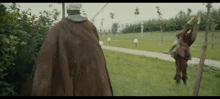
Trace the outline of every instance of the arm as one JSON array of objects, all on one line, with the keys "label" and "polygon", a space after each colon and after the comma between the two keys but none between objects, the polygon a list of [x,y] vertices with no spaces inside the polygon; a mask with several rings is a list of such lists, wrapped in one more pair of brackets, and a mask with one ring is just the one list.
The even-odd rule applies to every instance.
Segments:
[{"label": "arm", "polygon": [[191,38],[191,40],[195,39],[198,33],[201,20],[201,15],[199,15],[197,24],[194,26]]},{"label": "arm", "polygon": [[185,34],[186,32],[187,34],[188,29],[189,28],[187,28],[196,17],[192,17],[187,23],[184,28],[180,33],[176,34],[176,37],[179,37]]}]

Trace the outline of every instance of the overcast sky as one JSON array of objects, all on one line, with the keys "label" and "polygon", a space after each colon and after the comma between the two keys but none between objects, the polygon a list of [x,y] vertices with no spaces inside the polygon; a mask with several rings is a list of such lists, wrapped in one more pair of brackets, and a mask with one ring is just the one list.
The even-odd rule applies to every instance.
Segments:
[{"label": "overcast sky", "polygon": [[[100,27],[101,19],[104,18],[104,28],[107,28],[111,26],[112,22],[117,22],[120,24],[132,23],[138,21],[146,20],[154,18],[158,18],[158,16],[156,6],[159,6],[162,14],[163,19],[168,19],[175,16],[181,10],[185,12],[187,12],[187,8],[191,8],[193,14],[197,13],[198,9],[199,10],[207,11],[206,10],[205,4],[204,6],[203,3],[108,3],[108,4],[100,14],[96,17],[94,22],[95,26],[99,29]],[[39,15],[39,12],[44,10],[51,11],[55,8],[57,8],[61,13],[59,17],[60,21],[62,17],[62,6],[61,4],[53,3],[17,3],[21,6],[20,8],[21,10],[25,10],[29,8],[31,9],[33,15],[34,14]],[[81,3],[82,5],[82,9],[84,9],[88,16],[88,19],[91,20],[94,16],[106,3]],[[140,14],[135,18],[134,11],[137,6],[138,6]],[[220,7],[220,3],[213,3],[213,7],[215,8],[219,8]],[[112,20],[110,17],[110,12],[113,12],[115,16],[116,17]],[[49,6],[51,4],[53,5],[50,9]],[[12,3],[5,5],[8,6]],[[65,14],[67,17],[67,12],[66,14]]]}]

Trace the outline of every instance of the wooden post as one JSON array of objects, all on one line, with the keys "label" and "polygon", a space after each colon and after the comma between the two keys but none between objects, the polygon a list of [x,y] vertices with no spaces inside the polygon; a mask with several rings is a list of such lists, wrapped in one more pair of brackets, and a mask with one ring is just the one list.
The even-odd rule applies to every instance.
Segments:
[{"label": "wooden post", "polygon": [[211,47],[213,50],[214,42],[214,38],[213,40],[214,36],[214,33],[212,31],[212,43]]},{"label": "wooden post", "polygon": [[141,37],[143,40],[143,27],[144,29],[143,25],[143,21],[141,21]]},{"label": "wooden post", "polygon": [[205,37],[202,53],[200,58],[199,67],[199,73],[198,71],[197,78],[195,84],[194,91],[193,92],[193,96],[198,96],[200,84],[201,82],[203,70],[204,62],[206,58],[207,45],[208,37],[209,23],[210,19],[209,18],[210,8],[212,7],[211,4],[212,3],[209,3],[206,5],[207,9],[207,14],[206,29]]},{"label": "wooden post", "polygon": [[[133,36],[132,40],[136,39],[135,38],[134,35],[136,26],[135,28],[136,23],[135,25],[134,23],[133,30]],[[135,18],[136,20],[136,16],[135,14]]]},{"label": "wooden post", "polygon": [[151,34],[151,38],[152,38],[152,34],[151,27],[149,27],[149,30]]},{"label": "wooden post", "polygon": [[199,71],[198,72],[196,81],[194,89],[193,96],[198,96],[200,84],[201,82],[203,70],[204,63],[206,56],[206,54],[207,46],[203,45],[203,50],[200,58],[199,67]]},{"label": "wooden post", "polygon": [[162,21],[162,17],[160,20],[160,26],[161,38],[161,45],[163,42],[163,37],[164,33],[163,35],[163,29],[161,24],[164,23]]}]

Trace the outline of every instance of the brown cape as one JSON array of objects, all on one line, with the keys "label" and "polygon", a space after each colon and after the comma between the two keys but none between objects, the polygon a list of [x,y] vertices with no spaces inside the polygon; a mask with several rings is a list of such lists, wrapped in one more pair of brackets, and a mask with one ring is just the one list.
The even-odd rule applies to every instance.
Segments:
[{"label": "brown cape", "polygon": [[105,59],[100,45],[99,44],[99,39],[97,31],[95,26],[91,22],[87,20],[82,22],[74,22],[70,20],[64,18],[55,26],[51,29],[46,37],[38,55],[35,65],[35,69],[34,73],[31,77],[27,82],[27,83],[22,86],[22,90],[21,95],[44,96],[112,96],[112,88],[110,82]]}]

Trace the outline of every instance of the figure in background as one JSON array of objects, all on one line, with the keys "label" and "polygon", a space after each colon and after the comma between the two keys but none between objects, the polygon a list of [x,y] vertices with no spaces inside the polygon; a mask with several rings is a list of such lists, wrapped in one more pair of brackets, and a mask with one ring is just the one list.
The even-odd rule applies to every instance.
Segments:
[{"label": "figure in background", "polygon": [[[176,74],[174,78],[176,80],[177,84],[179,84],[181,77],[185,85],[187,84],[186,79],[187,81],[187,61],[190,60],[191,60],[190,47],[195,40],[198,33],[201,19],[201,18],[200,14],[198,17],[194,17],[189,20],[182,31],[180,33],[176,34],[177,40],[176,44],[170,49],[171,55],[175,60],[176,68]],[[188,28],[192,21],[197,18],[198,20],[198,21],[196,25],[195,24],[193,29],[190,29]],[[182,73],[182,78],[181,75],[181,71]]]}]

